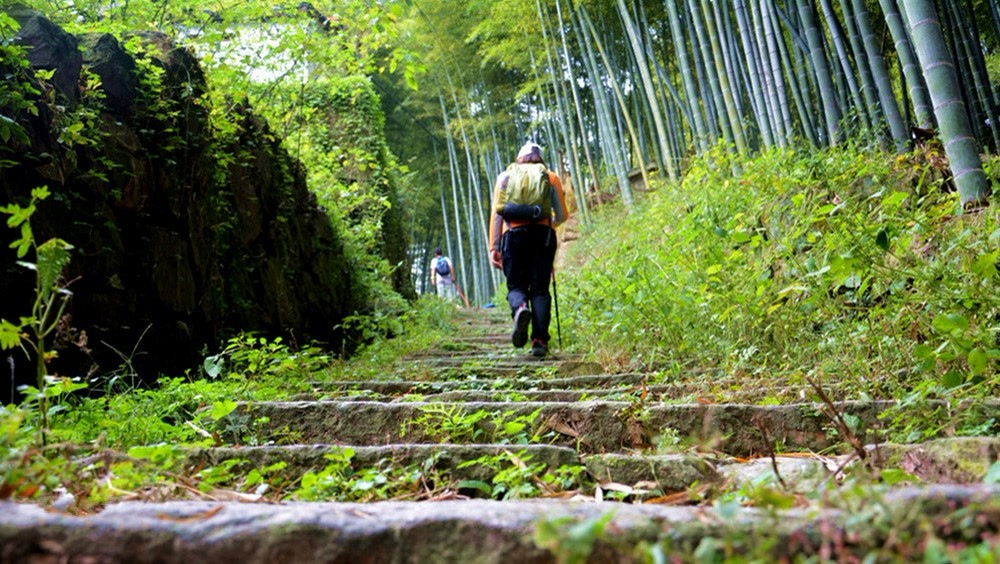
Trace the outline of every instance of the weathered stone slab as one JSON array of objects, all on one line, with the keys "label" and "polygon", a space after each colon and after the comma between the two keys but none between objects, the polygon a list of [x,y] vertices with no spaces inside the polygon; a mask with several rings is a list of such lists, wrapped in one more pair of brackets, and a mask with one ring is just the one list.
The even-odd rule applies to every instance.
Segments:
[{"label": "weathered stone slab", "polygon": [[[746,484],[757,484],[786,488],[790,492],[805,493],[815,491],[828,481],[832,473],[832,469],[828,468],[825,462],[819,458],[788,457],[776,456],[773,462],[770,457],[759,458],[737,463],[717,465],[718,472],[734,488],[739,488]],[[777,465],[777,474],[774,472]]]},{"label": "weathered stone slab", "polygon": [[[524,401],[559,402],[573,402],[598,399],[624,401],[631,399],[638,399],[643,389],[636,385],[620,385],[616,387],[605,388],[551,389],[548,385],[537,389],[522,389],[532,383],[522,381],[522,387],[506,389],[455,390],[423,395],[422,401],[458,402],[485,401],[510,401],[514,398]],[[652,385],[645,387],[648,401],[684,403],[690,403],[692,396],[700,399],[705,395],[725,398],[727,403],[754,403],[779,393],[783,397],[797,397],[802,388],[795,388],[764,391],[756,389],[738,389],[731,391],[706,392],[702,385],[692,383],[672,385]],[[538,383],[546,383],[543,379]]]},{"label": "weathered stone slab", "polygon": [[[433,468],[456,480],[479,480],[489,483],[496,472],[481,465],[470,465],[459,469],[461,463],[482,457],[501,454],[506,451],[515,454],[525,451],[524,462],[543,463],[549,471],[564,466],[582,464],[575,449],[548,445],[450,445],[428,444],[395,444],[380,446],[350,446],[354,453],[350,466],[355,470],[375,467],[389,460],[394,468],[423,464],[426,460],[434,459]],[[281,474],[297,478],[307,471],[323,469],[329,462],[324,456],[343,450],[344,446],[316,444],[283,446],[193,449],[188,453],[187,466],[215,466],[226,460],[242,459],[247,461],[248,466],[241,469],[263,468],[280,461],[288,464]]]},{"label": "weathered stone slab", "polygon": [[921,555],[919,546],[928,524],[950,538],[973,542],[994,536],[1000,521],[1000,489],[983,487],[937,487],[893,492],[861,512],[842,513],[831,510],[762,511],[744,508],[678,507],[548,500],[498,502],[482,500],[437,502],[239,504],[203,502],[113,504],[95,516],[81,517],[46,511],[34,505],[0,503],[0,562],[242,562],[466,562],[471,564],[501,562],[556,562],[556,555],[533,540],[539,523],[549,523],[551,548],[569,547],[572,525],[609,519],[592,550],[582,552],[593,562],[646,560],[651,554],[640,547],[657,544],[662,555],[690,556],[695,547],[706,553],[713,547],[702,544],[705,538],[727,538],[727,545],[717,547],[717,556],[752,555],[769,558],[823,556],[824,560],[854,560],[876,549],[886,550],[888,539],[895,539],[887,556],[913,550],[903,556]]},{"label": "weathered stone slab", "polygon": [[338,390],[342,391],[367,390],[383,395],[430,394],[458,390],[580,390],[629,387],[639,386],[645,376],[639,374],[631,373],[614,375],[606,374],[548,378],[544,377],[464,379],[428,381],[411,380],[407,381],[363,381],[341,380],[325,382],[314,382],[313,387],[322,390]]},{"label": "weathered stone slab", "polygon": [[526,351],[517,356],[504,356],[496,358],[483,357],[482,355],[474,357],[435,357],[414,360],[413,365],[418,368],[428,368],[436,370],[447,370],[461,373],[466,372],[470,374],[514,375],[523,373],[527,374],[544,369],[556,369],[564,359],[557,355],[550,355],[539,358],[531,356]]},{"label": "weathered stone slab", "polygon": [[682,455],[647,455],[602,454],[585,456],[584,461],[589,472],[600,482],[612,482],[632,486],[643,483],[652,483],[665,493],[685,490],[695,483],[711,483],[720,481],[720,476],[706,460],[696,456]]},{"label": "weathered stone slab", "polygon": [[1000,438],[992,437],[954,437],[934,440],[914,445],[886,444],[866,447],[872,459],[883,468],[897,468],[911,474],[924,483],[977,483],[982,481],[991,465],[1000,460]]},{"label": "weathered stone slab", "polygon": [[[370,445],[392,444],[406,441],[437,442],[445,439],[412,422],[429,409],[451,409],[471,413],[481,410],[494,414],[508,413],[512,417],[540,412],[536,422],[560,433],[559,445],[577,446],[588,452],[616,452],[624,447],[639,448],[649,445],[652,437],[669,429],[684,438],[736,456],[767,454],[779,443],[792,450],[823,450],[837,443],[832,424],[816,404],[794,404],[779,406],[757,406],[737,404],[700,405],[652,405],[636,410],[636,403],[589,401],[570,404],[537,402],[399,403],[326,401],[322,402],[259,402],[241,405],[240,410],[254,420],[267,419],[256,431],[265,435],[281,430],[293,433],[299,442]],[[835,405],[838,410],[858,418],[863,427],[875,427],[879,415],[892,402],[840,402]],[[492,430],[489,417],[475,426],[488,436]]]}]

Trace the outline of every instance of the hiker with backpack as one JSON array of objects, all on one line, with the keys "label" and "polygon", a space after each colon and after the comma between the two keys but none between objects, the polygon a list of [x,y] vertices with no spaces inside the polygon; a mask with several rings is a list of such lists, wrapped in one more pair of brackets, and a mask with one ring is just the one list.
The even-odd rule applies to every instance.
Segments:
[{"label": "hiker with backpack", "polygon": [[547,168],[537,144],[528,141],[520,150],[515,160],[497,179],[494,192],[490,230],[490,260],[494,267],[503,270],[507,281],[507,297],[513,320],[512,344],[518,349],[526,345],[530,331],[532,356],[544,357],[548,352],[551,299],[549,287],[557,245],[555,227],[569,219],[559,175]]},{"label": "hiker with backpack", "polygon": [[455,286],[454,267],[452,261],[447,257],[442,255],[441,247],[437,247],[434,252],[435,256],[432,260],[430,266],[432,286],[436,286],[438,296],[448,301],[452,301],[455,296]]}]

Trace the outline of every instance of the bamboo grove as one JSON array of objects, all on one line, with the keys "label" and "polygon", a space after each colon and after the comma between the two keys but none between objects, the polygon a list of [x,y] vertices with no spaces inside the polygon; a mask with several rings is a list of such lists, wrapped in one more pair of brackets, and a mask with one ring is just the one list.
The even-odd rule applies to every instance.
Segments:
[{"label": "bamboo grove", "polygon": [[[741,153],[853,143],[874,151],[905,152],[913,146],[913,133],[935,132],[945,149],[964,210],[986,204],[988,189],[979,154],[1000,147],[1000,96],[990,75],[1000,72],[1000,11],[997,0],[338,0],[310,2],[218,0],[209,7],[202,1],[35,0],[34,4],[74,32],[160,30],[194,48],[211,72],[212,95],[222,98],[236,91],[266,116],[285,144],[310,170],[310,185],[326,205],[373,204],[330,176],[344,157],[309,141],[330,80],[364,74],[381,98],[386,140],[394,158],[387,173],[400,179],[402,203],[409,215],[410,262],[418,290],[427,290],[430,251],[441,245],[456,264],[459,282],[471,302],[489,303],[502,280],[487,259],[487,215],[493,182],[527,138],[542,144],[549,166],[560,173],[580,221],[588,223],[591,205],[615,197],[627,207],[637,206],[634,191],[657,178],[680,181],[690,158],[718,151]],[[367,249],[381,243],[360,238]]]},{"label": "bamboo grove", "polygon": [[[482,303],[490,299],[499,280],[487,261],[486,220],[493,181],[526,138],[539,142],[573,194],[578,219],[588,222],[590,204],[618,196],[626,207],[635,206],[635,186],[649,186],[649,175],[679,181],[691,156],[719,150],[741,153],[851,143],[882,152],[906,152],[927,133],[936,131],[951,165],[962,209],[985,206],[989,190],[979,154],[1000,147],[999,95],[989,75],[990,57],[1000,44],[1000,11],[995,0],[411,0],[405,36],[421,54],[429,74],[408,105],[424,126],[423,144],[431,144],[421,167],[428,183],[437,187],[434,205],[438,210],[413,236],[415,265],[426,264],[436,241],[444,241],[470,299]],[[414,156],[417,149],[396,145],[399,154]]]}]

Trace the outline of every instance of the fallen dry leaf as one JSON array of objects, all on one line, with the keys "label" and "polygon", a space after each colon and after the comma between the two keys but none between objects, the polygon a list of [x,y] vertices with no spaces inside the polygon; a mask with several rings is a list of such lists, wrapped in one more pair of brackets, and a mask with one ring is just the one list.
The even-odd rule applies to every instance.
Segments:
[{"label": "fallen dry leaf", "polygon": [[190,522],[206,520],[221,512],[224,506],[219,505],[205,511],[191,515],[179,517],[163,513],[158,513],[157,516],[160,519],[175,522]]},{"label": "fallen dry leaf", "polygon": [[545,422],[543,428],[546,428],[554,430],[561,434],[575,438],[579,438],[580,434],[578,430],[574,428],[571,424],[565,421],[558,413],[553,413]]}]

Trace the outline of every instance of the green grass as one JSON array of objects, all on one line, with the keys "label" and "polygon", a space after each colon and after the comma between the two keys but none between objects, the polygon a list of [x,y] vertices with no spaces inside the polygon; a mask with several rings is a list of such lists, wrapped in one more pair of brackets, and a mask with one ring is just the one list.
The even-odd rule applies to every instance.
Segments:
[{"label": "green grass", "polygon": [[[663,381],[693,380],[692,373],[715,373],[748,386],[832,386],[840,396],[876,399],[905,399],[915,405],[926,399],[992,398],[1000,389],[1000,293],[996,292],[1000,254],[1000,229],[997,205],[975,215],[957,216],[957,196],[942,189],[942,175],[921,152],[894,157],[851,147],[812,152],[772,151],[735,164],[720,150],[693,164],[680,184],[658,183],[631,214],[614,205],[601,209],[578,242],[565,249],[568,264],[577,266],[564,274],[563,327],[578,350],[593,356],[612,370],[658,370]],[[902,429],[902,415],[891,425],[910,436],[933,435],[932,429]],[[998,178],[997,160],[986,161],[989,178]],[[979,431],[996,432],[996,422]]]}]

